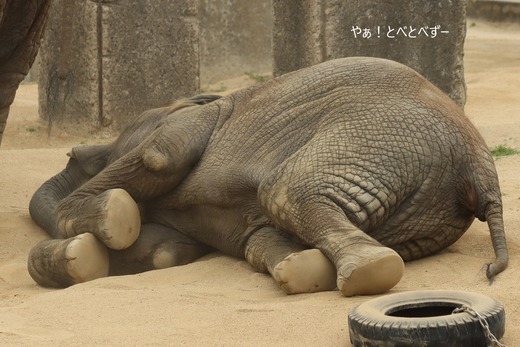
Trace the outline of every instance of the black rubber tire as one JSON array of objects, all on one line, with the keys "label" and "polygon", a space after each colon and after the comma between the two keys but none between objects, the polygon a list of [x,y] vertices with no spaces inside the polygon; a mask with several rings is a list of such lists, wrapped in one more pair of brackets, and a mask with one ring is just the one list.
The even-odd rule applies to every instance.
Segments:
[{"label": "black rubber tire", "polygon": [[357,347],[372,347],[381,346],[390,347],[421,346],[464,347],[487,346],[487,340],[478,318],[466,312],[451,314],[454,309],[464,305],[478,312],[487,322],[493,335],[499,340],[503,335],[505,330],[505,313],[503,305],[495,299],[479,293],[456,291],[414,291],[387,295],[366,301],[353,309],[348,316],[348,322],[351,343]]}]

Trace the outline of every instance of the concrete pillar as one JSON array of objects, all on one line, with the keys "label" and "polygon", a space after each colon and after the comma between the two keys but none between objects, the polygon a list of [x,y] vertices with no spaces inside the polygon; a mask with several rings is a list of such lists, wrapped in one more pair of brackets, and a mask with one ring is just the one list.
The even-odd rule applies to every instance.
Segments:
[{"label": "concrete pillar", "polygon": [[40,117],[69,131],[79,133],[97,132],[101,129],[113,131],[118,131],[136,115],[144,110],[165,105],[182,96],[190,96],[199,90],[199,75],[198,28],[196,0],[157,1],[145,0],[114,1],[110,0],[82,1],[54,0],[41,49],[41,65],[39,82],[40,104]]},{"label": "concrete pillar", "polygon": [[199,4],[200,36],[200,76],[202,85],[237,76],[242,75],[246,72],[263,73],[272,71],[271,44],[272,18],[271,0],[198,0]]},{"label": "concrete pillar", "polygon": [[473,0],[468,2],[467,15],[471,18],[476,18],[496,22],[513,22],[520,23],[520,0]]},{"label": "concrete pillar", "polygon": [[400,62],[416,70],[446,93],[461,106],[465,104],[466,92],[463,71],[463,48],[466,31],[466,0],[442,0],[431,2],[417,0],[399,1],[390,1],[368,0],[363,1],[347,0],[273,0],[274,23],[273,30],[273,67],[274,75],[278,75],[335,58],[351,56],[370,56],[387,58]]}]

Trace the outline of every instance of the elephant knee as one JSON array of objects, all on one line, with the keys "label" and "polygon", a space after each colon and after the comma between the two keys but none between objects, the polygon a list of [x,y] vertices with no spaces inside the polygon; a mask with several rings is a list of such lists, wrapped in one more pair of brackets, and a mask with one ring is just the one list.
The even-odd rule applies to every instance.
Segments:
[{"label": "elephant knee", "polygon": [[143,156],[142,155],[143,162],[146,168],[151,171],[157,172],[162,171],[171,166],[171,159],[156,146],[151,146],[145,150]]}]

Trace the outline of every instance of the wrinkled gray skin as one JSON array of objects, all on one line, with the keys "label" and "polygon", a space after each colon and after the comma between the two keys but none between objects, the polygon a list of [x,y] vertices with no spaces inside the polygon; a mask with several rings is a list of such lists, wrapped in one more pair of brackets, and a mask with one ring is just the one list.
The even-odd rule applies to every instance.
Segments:
[{"label": "wrinkled gray skin", "polygon": [[26,0],[22,1],[10,0],[0,0],[0,143],[1,143],[9,112],[10,106],[14,100],[15,95],[19,85],[27,74],[37,54],[41,38],[48,16],[51,0]]},{"label": "wrinkled gray skin", "polygon": [[[503,225],[501,195],[494,163],[486,144],[460,108],[439,90],[411,69],[389,60],[359,57],[334,60],[301,70],[200,106],[185,107],[174,112],[155,110],[144,115],[112,145],[73,149],[68,168],[43,185],[33,198],[30,215],[55,238],[69,238],[89,231],[101,239],[112,225],[107,220],[107,211],[118,205],[112,197],[126,191],[132,197],[120,204],[128,207],[135,199],[142,214],[137,223],[157,225],[194,240],[191,246],[201,254],[179,253],[187,263],[207,252],[205,245],[236,257],[246,258],[257,271],[269,272],[288,293],[333,289],[336,284],[344,295],[383,293],[396,284],[402,276],[402,262],[427,256],[446,248],[460,238],[476,217],[488,223],[497,259],[487,267],[487,276],[491,279],[507,267],[508,255]],[[301,287],[298,280],[330,272],[332,266],[335,284],[326,279],[316,279],[315,290]],[[307,248],[316,248],[331,261],[327,265],[313,252],[308,259],[297,254],[310,254]],[[298,269],[286,270],[291,258],[302,261]],[[111,251],[111,263],[116,253],[126,251]]]}]

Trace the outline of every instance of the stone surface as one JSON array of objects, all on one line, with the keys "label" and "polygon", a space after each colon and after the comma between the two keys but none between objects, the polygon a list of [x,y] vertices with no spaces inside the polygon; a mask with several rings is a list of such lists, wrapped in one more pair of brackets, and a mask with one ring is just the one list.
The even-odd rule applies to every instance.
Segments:
[{"label": "stone surface", "polygon": [[[331,0],[273,0],[274,23],[273,34],[273,65],[274,75],[279,75],[327,60],[347,56],[375,56],[395,60],[413,68],[445,92],[462,107],[465,103],[466,93],[463,71],[463,48],[466,31],[466,0],[443,0],[432,2],[426,2],[417,0],[398,2],[382,2],[377,0],[357,1]],[[364,29],[370,30],[371,38],[363,38]],[[435,36],[434,32],[436,26],[440,26]]]},{"label": "stone surface", "polygon": [[[42,118],[70,131],[85,133],[107,129],[114,133],[143,110],[164,105],[179,97],[191,95],[207,84],[246,73],[263,73],[271,70],[278,75],[327,60],[347,56],[365,55],[389,58],[403,63],[415,69],[447,93],[460,105],[465,104],[465,86],[463,74],[463,47],[465,35],[465,0],[425,3],[417,0],[400,3],[392,3],[369,0],[363,2],[335,0],[273,0],[258,0],[247,2],[236,0],[185,0],[172,2],[132,1],[69,2],[63,8],[63,0],[55,0],[41,52],[40,93],[40,114]],[[358,31],[356,37],[352,28],[370,29],[372,37],[364,39]],[[441,25],[434,39],[431,31],[436,25]],[[62,24],[69,28],[61,40]],[[63,9],[72,12],[69,16],[61,17]],[[420,34],[419,29],[429,27]]]},{"label": "stone surface", "polygon": [[468,17],[476,18],[499,22],[513,22],[520,23],[520,0],[474,0],[468,2],[467,9]]},{"label": "stone surface", "polygon": [[272,72],[271,47],[272,13],[271,0],[198,0],[200,35],[200,77],[202,86],[221,80],[241,75],[245,73],[259,73]]},{"label": "stone surface", "polygon": [[84,2],[73,1],[74,20],[64,23],[70,26],[62,40],[61,35],[63,0],[57,0],[52,3],[49,19],[43,37],[39,55],[40,61],[39,90],[39,109],[40,117],[51,124],[62,124],[69,116],[72,129],[80,125],[92,123],[97,125],[98,115],[98,83],[97,60],[96,25],[96,3],[88,1]]},{"label": "stone surface", "polygon": [[55,0],[42,45],[39,83],[40,101],[40,117],[72,132],[95,132],[101,129],[117,131],[134,116],[147,109],[165,105],[177,98],[192,95],[199,89],[198,29],[196,0],[184,0],[164,2],[131,0],[127,1],[88,1],[84,2]]}]

